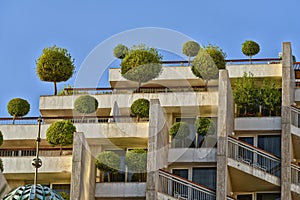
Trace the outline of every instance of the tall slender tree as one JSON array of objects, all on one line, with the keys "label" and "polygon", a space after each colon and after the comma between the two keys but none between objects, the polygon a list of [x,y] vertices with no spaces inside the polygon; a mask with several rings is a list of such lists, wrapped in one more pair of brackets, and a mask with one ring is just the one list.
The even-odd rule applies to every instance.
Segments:
[{"label": "tall slender tree", "polygon": [[71,56],[66,49],[54,46],[52,47],[44,48],[43,51],[42,55],[37,59],[36,64],[36,71],[39,78],[43,81],[49,82],[53,82],[54,84],[54,95],[57,95],[57,83],[60,82],[67,81],[73,75],[75,67],[74,64],[74,60]]}]

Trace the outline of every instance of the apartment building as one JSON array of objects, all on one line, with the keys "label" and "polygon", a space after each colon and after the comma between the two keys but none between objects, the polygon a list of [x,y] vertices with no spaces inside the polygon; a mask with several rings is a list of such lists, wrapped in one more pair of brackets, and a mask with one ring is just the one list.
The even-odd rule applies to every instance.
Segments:
[{"label": "apartment building", "polygon": [[[43,164],[39,171],[38,182],[56,190],[70,193],[72,199],[118,200],[125,199],[151,199],[171,200],[176,199],[223,200],[227,199],[256,200],[300,199],[300,166],[300,133],[299,114],[300,90],[295,85],[295,72],[290,43],[283,43],[281,60],[262,60],[256,63],[227,62],[226,70],[219,70],[219,80],[210,80],[208,90],[204,92],[204,81],[194,76],[189,66],[166,66],[159,77],[142,85],[141,89],[136,87],[137,83],[122,78],[119,68],[113,68],[109,70],[110,89],[85,90],[100,102],[96,113],[86,116],[84,120],[75,118],[73,102],[81,94],[54,96],[40,96],[40,110],[42,117],[40,154]],[[17,186],[33,183],[34,169],[30,164],[35,154],[36,137],[38,131],[37,118],[26,118],[11,125],[9,120],[3,119],[0,128],[4,136],[5,142],[0,148],[0,155],[4,164],[3,174],[11,189]],[[265,79],[280,81],[282,97],[278,116],[253,116],[241,117],[236,114],[237,110],[233,96],[234,82],[249,71],[258,85]],[[78,130],[74,135],[74,145],[63,149],[63,154],[59,156],[59,148],[53,147],[47,143],[45,133],[51,122],[61,119],[71,119]],[[133,173],[128,171],[124,161],[125,153],[136,148],[147,149],[147,176],[141,180],[135,178]],[[121,157],[120,171],[109,179],[95,167],[95,160],[98,154],[104,151],[113,151]],[[150,100],[150,117],[139,121],[129,116],[131,104],[140,97]],[[211,118],[216,124],[215,133],[205,137],[198,136],[193,125],[198,117]],[[176,122],[188,122],[190,129],[190,134],[184,142],[169,136],[169,128]]]}]

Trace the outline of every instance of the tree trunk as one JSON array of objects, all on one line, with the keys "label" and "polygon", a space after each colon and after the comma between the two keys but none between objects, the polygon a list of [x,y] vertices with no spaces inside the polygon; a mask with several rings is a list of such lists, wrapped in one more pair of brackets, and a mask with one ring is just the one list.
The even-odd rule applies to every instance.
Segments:
[{"label": "tree trunk", "polygon": [[190,55],[188,58],[188,66],[190,66]]},{"label": "tree trunk", "polygon": [[208,80],[205,80],[205,91],[209,90],[208,89]]},{"label": "tree trunk", "polygon": [[57,85],[56,81],[52,82],[54,83],[54,95],[57,95]]},{"label": "tree trunk", "polygon": [[15,116],[16,118],[15,114],[13,117],[12,123],[14,126],[15,122]]},{"label": "tree trunk", "polygon": [[252,64],[252,56],[250,56],[250,64]]},{"label": "tree trunk", "polygon": [[61,157],[62,153],[62,146],[60,146],[60,154],[59,154]]},{"label": "tree trunk", "polygon": [[107,172],[108,176],[108,182],[110,182],[110,172]]}]

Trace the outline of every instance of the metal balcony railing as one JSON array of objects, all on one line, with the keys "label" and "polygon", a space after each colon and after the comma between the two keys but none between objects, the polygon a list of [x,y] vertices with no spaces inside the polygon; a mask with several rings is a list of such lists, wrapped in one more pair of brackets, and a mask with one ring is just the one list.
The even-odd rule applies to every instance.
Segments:
[{"label": "metal balcony railing", "polygon": [[291,165],[291,182],[295,184],[300,185],[300,167],[295,165]]},{"label": "metal balcony railing", "polygon": [[[42,121],[42,125],[50,121],[51,122],[58,120],[69,120],[73,123],[111,123],[115,122],[122,123],[134,122],[136,121],[136,117],[130,116],[84,116],[86,117],[80,116],[62,116],[58,117],[41,117]],[[37,119],[38,121],[38,117],[18,117],[20,118],[15,118],[14,125],[36,125],[38,124]],[[7,118],[0,118],[0,125],[11,125],[13,120],[13,118],[9,117],[5,117]],[[139,120],[142,122],[145,121],[149,121],[149,119],[147,118],[143,118]]]},{"label": "metal balcony railing", "polygon": [[[192,182],[188,180],[169,173],[165,171],[161,170],[159,170],[159,192],[173,197],[182,200],[195,200],[193,199],[202,200],[215,200],[216,196],[215,191],[214,191],[203,186]],[[234,200],[234,198],[228,196],[226,200]]]},{"label": "metal balcony railing", "polygon": [[277,157],[261,149],[255,147],[245,142],[237,140],[237,139],[230,137],[228,139],[228,157],[233,159],[244,163],[255,168],[265,171],[265,172],[278,177],[279,179],[281,175],[281,163],[280,158]]},{"label": "metal balcony railing", "polygon": [[[0,157],[21,157],[32,156],[36,156],[36,149],[34,148],[17,148],[19,149],[13,148],[15,149],[0,149]],[[60,156],[60,149],[55,148],[47,149],[40,148],[39,153],[40,156],[49,157]],[[62,156],[67,155],[72,155],[72,148],[63,148],[62,151]]]}]

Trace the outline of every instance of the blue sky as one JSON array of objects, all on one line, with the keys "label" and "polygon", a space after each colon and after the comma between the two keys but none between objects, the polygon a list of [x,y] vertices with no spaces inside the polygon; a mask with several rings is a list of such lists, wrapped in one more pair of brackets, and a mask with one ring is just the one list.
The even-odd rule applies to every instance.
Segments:
[{"label": "blue sky", "polygon": [[[0,117],[9,117],[6,107],[9,100],[16,97],[27,99],[31,105],[31,110],[28,116],[39,116],[38,106],[40,95],[53,95],[53,84],[40,81],[35,72],[35,61],[40,55],[43,48],[55,45],[67,48],[75,60],[76,70],[78,72],[82,63],[88,54],[100,43],[114,35],[132,29],[147,27],[156,27],[170,29],[184,34],[196,40],[201,44],[211,43],[220,46],[227,54],[227,59],[246,58],[241,52],[241,44],[248,39],[254,40],[260,44],[261,50],[256,58],[271,57],[277,57],[283,41],[292,42],[293,53],[300,61],[300,41],[299,10],[300,2],[296,0],[275,0],[271,1],[254,0],[250,1],[232,0],[215,0],[205,1],[201,0],[171,1],[153,0],[149,1],[133,0],[126,1],[76,0],[25,0],[0,0],[0,65],[1,69],[0,90]],[[76,72],[70,81],[58,84],[58,88],[62,88],[66,84],[72,85],[76,77]]]}]

